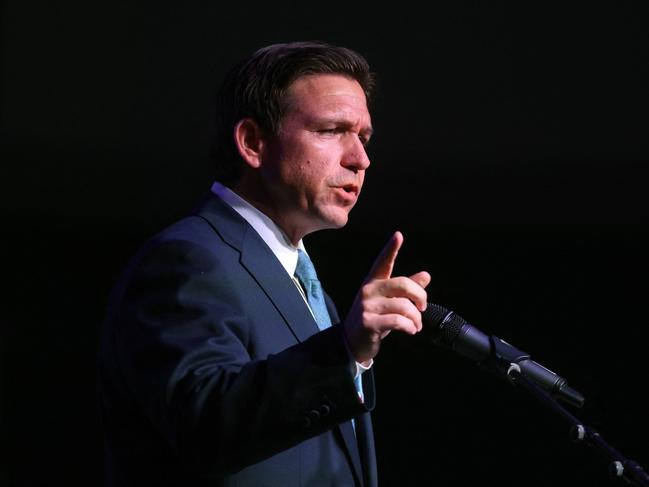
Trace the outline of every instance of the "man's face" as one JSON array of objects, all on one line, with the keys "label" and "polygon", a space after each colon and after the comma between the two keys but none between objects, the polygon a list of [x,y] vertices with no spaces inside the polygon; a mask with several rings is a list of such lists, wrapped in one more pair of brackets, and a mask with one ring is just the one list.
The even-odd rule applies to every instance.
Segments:
[{"label": "man's face", "polygon": [[370,163],[364,147],[368,142],[372,132],[370,116],[363,90],[357,81],[339,75],[319,74],[298,78],[288,90],[288,108],[281,122],[278,136],[269,139],[262,169],[262,173],[271,196],[274,219],[294,243],[303,236],[314,231],[327,228],[339,228],[346,224],[349,212],[356,202],[363,184],[365,172]]}]

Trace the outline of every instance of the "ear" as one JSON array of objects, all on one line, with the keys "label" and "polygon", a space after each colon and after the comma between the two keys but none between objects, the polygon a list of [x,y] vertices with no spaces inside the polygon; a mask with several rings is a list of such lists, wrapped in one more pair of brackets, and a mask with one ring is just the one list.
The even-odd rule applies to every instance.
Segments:
[{"label": "ear", "polygon": [[252,119],[246,118],[241,120],[235,125],[234,132],[235,143],[239,153],[244,161],[252,168],[258,168],[261,166],[262,156],[265,141],[261,127]]}]

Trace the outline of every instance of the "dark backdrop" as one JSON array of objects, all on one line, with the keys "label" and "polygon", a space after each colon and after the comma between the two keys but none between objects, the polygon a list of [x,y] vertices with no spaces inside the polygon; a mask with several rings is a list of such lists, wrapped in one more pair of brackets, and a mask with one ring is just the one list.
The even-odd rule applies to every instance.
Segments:
[{"label": "dark backdrop", "polygon": [[[173,8],[124,2],[5,1],[2,20],[2,223],[3,287],[0,395],[2,485],[97,485],[101,483],[101,431],[96,412],[94,370],[99,325],[107,292],[127,259],[146,237],[189,210],[212,181],[207,152],[209,108],[214,88],[228,66],[248,52],[267,43],[316,38],[353,47],[365,54],[380,77],[380,93],[373,113],[376,135],[369,150],[373,161],[362,197],[345,230],[317,233],[306,240],[324,281],[344,314],[379,249],[396,228],[407,238],[395,269],[401,275],[427,268],[433,276],[428,298],[453,309],[483,330],[508,340],[563,376],[587,397],[584,408],[570,411],[595,428],[618,450],[649,468],[646,380],[647,172],[647,15],[627,2],[610,3],[607,7],[538,4],[524,9],[488,2],[451,2],[422,11],[416,4],[273,2],[257,5],[237,1],[228,6],[195,2]],[[382,485],[608,485],[606,461],[594,451],[570,442],[567,426],[528,394],[481,371],[467,360],[409,337],[391,334],[375,362],[378,396],[374,419]]]}]

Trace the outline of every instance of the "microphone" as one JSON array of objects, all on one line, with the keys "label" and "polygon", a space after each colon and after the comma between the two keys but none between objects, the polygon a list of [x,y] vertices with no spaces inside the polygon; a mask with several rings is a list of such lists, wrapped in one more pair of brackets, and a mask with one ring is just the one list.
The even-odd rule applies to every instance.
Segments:
[{"label": "microphone", "polygon": [[507,367],[506,375],[516,372],[525,378],[530,380],[550,393],[555,399],[559,399],[578,407],[582,406],[584,402],[584,396],[577,391],[569,387],[566,380],[545,367],[532,360],[529,354],[517,349],[503,340],[495,336],[489,336],[470,324],[456,313],[436,304],[428,303],[427,309],[422,313],[422,319],[426,336],[430,337],[435,344],[451,349],[481,364],[493,361],[502,368]]}]

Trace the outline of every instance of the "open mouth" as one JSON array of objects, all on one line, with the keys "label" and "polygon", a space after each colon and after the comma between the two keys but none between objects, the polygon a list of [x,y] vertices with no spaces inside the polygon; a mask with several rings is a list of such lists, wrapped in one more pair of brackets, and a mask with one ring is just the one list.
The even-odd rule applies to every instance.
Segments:
[{"label": "open mouth", "polygon": [[342,188],[346,193],[351,194],[356,194],[357,192],[357,188],[356,186],[352,184],[350,184],[342,186]]}]

